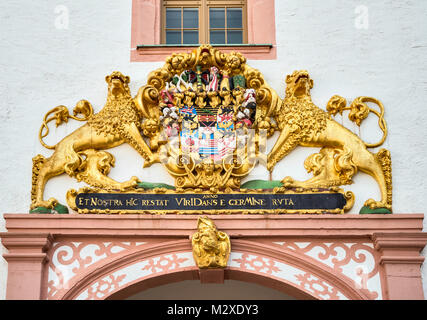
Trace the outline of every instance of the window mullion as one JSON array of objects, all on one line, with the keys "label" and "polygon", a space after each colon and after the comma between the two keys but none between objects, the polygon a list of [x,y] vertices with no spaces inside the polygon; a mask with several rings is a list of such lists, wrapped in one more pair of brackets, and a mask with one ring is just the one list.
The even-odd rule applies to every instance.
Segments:
[{"label": "window mullion", "polygon": [[198,9],[199,15],[199,44],[204,43],[204,29],[202,24],[205,20],[204,19],[204,15],[202,11],[203,5],[202,1],[199,5]]},{"label": "window mullion", "polygon": [[228,34],[227,30],[228,30],[227,13],[227,8],[225,5],[224,9],[225,21],[225,44],[228,44],[227,34]]},{"label": "window mullion", "polygon": [[161,24],[162,28],[161,33],[161,43],[166,43],[166,9],[167,11],[166,7],[162,7],[162,15]]},{"label": "window mullion", "polygon": [[203,15],[203,20],[201,20],[200,24],[201,30],[201,34],[203,34],[203,39],[201,39],[201,43],[203,43],[205,44],[210,42],[209,35],[209,15],[207,2],[206,0],[202,0],[201,3],[201,7],[200,9]]},{"label": "window mullion", "polygon": [[243,35],[243,41],[244,43],[248,43],[248,33],[247,16],[247,3],[245,0],[245,4],[242,7],[242,25],[243,31],[242,29]]},{"label": "window mullion", "polygon": [[181,7],[181,44],[184,44],[183,34],[184,36],[183,29],[183,7]]}]

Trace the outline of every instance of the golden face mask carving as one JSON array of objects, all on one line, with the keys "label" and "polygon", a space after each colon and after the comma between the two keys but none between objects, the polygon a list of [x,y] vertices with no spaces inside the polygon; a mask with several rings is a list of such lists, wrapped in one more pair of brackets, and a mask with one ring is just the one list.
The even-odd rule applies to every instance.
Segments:
[{"label": "golden face mask carving", "polygon": [[217,230],[215,224],[211,219],[204,217],[199,217],[198,222],[198,231],[192,237],[193,256],[198,267],[202,269],[207,268],[225,268],[230,254],[231,249],[230,240],[227,234]]}]

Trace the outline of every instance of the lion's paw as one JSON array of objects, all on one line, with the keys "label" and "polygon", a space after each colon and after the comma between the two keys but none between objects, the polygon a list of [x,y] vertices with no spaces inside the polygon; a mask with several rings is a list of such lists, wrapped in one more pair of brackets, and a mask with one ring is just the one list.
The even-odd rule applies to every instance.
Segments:
[{"label": "lion's paw", "polygon": [[137,184],[141,182],[136,176],[132,176],[128,183],[129,183],[129,187],[133,187],[137,186]]},{"label": "lion's paw", "polygon": [[58,202],[59,201],[54,198],[50,198],[49,200],[45,201],[36,201],[31,204],[31,210],[37,208],[41,207],[42,208],[53,209]]},{"label": "lion's paw", "polygon": [[48,199],[50,200],[44,201],[34,202],[31,206],[30,213],[49,214],[55,213],[64,214],[68,214],[69,212],[68,208],[65,206],[59,203],[56,199],[52,198]]},{"label": "lion's paw", "polygon": [[141,182],[136,176],[132,176],[130,180],[122,183],[120,189],[120,191],[124,191],[128,189],[134,188],[135,187]]},{"label": "lion's paw", "polygon": [[390,210],[391,210],[391,205],[385,203],[380,201],[376,201],[373,199],[367,199],[369,200],[365,201],[364,206],[367,207],[372,210],[376,209],[383,208]]},{"label": "lion's paw", "polygon": [[289,176],[285,177],[282,181],[281,179],[281,183],[282,183],[284,187],[293,187],[295,183],[295,181],[292,177]]}]

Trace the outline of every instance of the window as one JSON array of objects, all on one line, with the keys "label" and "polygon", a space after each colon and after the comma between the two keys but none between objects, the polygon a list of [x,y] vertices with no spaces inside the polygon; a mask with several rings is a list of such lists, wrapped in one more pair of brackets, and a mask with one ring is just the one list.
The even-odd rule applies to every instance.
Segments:
[{"label": "window", "polygon": [[165,26],[165,36],[166,44],[199,44],[199,8],[183,7],[178,8],[174,7],[166,7]]},{"label": "window", "polygon": [[[174,52],[190,51],[202,44],[209,43],[224,52],[239,51],[248,59],[263,60],[277,59],[275,11],[275,0],[139,0],[132,0],[132,17],[130,57],[132,62],[147,62],[162,61]],[[169,22],[165,21],[168,14]],[[165,9],[171,9],[167,14]],[[168,30],[168,39],[165,37]]]},{"label": "window", "polygon": [[246,1],[228,0],[201,0],[197,1],[191,0],[163,0],[162,27],[162,43],[180,45],[187,44],[187,45],[204,43],[217,44],[242,44],[247,42],[246,21]]},{"label": "window", "polygon": [[209,7],[209,43],[214,44],[243,44],[243,18],[242,8],[234,7]]}]

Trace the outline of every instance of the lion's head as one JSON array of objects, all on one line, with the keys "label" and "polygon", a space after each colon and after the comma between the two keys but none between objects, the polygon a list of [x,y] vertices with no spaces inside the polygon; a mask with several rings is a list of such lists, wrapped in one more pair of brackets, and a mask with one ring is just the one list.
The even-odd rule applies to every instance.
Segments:
[{"label": "lion's head", "polygon": [[310,77],[308,72],[305,70],[298,71],[294,71],[291,75],[287,75],[286,80],[287,87],[286,88],[286,98],[294,97],[298,99],[306,97],[310,97],[310,91],[313,87],[313,81]]},{"label": "lion's head", "polygon": [[113,73],[105,77],[105,79],[108,85],[108,91],[107,100],[102,110],[88,119],[88,124],[99,133],[114,133],[116,134],[123,129],[123,124],[135,123],[138,128],[140,125],[140,120],[141,116],[138,112],[131,94],[129,86],[130,78],[115,70]]},{"label": "lion's head", "polygon": [[121,72],[117,71],[114,71],[111,75],[107,75],[105,79],[108,85],[108,94],[109,98],[118,98],[131,96],[130,89],[128,85],[130,81],[130,79],[128,76],[124,76]]},{"label": "lion's head", "polygon": [[204,158],[197,166],[197,170],[205,176],[210,177],[214,175],[215,171],[218,171],[216,170],[221,169],[221,165],[219,165],[215,164],[214,160],[210,158]]}]

